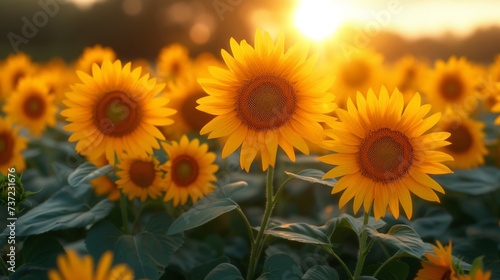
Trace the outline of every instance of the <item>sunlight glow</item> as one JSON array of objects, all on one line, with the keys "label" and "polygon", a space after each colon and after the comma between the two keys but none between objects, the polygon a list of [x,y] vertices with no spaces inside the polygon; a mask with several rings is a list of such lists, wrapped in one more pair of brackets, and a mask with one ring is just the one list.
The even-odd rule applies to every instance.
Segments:
[{"label": "sunlight glow", "polygon": [[315,40],[322,40],[332,35],[337,29],[348,17],[351,9],[344,0],[343,2],[337,0],[302,0],[297,7],[294,20],[297,27],[303,34]]},{"label": "sunlight glow", "polygon": [[71,0],[70,2],[74,3],[77,6],[81,9],[87,9],[89,8],[96,3],[101,1],[103,0]]}]

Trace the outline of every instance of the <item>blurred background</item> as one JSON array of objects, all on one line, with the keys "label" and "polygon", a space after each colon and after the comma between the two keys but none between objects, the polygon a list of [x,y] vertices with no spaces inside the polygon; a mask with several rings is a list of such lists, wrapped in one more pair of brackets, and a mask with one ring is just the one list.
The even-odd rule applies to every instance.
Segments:
[{"label": "blurred background", "polygon": [[321,47],[335,48],[344,52],[354,49],[370,47],[382,53],[387,61],[393,61],[406,53],[432,60],[438,58],[447,59],[451,54],[467,56],[470,60],[481,63],[489,63],[500,50],[500,1],[496,0],[352,0],[156,0],[0,0],[0,60],[12,53],[21,51],[30,55],[34,60],[45,61],[57,56],[69,62],[74,61],[82,52],[85,47],[97,44],[112,47],[120,59],[129,60],[140,58],[154,60],[163,46],[176,42],[186,45],[194,56],[206,50],[218,55],[221,48],[228,48],[230,36],[238,40],[252,38],[256,28],[260,27],[275,35],[282,30],[286,33],[289,42],[311,38]]}]

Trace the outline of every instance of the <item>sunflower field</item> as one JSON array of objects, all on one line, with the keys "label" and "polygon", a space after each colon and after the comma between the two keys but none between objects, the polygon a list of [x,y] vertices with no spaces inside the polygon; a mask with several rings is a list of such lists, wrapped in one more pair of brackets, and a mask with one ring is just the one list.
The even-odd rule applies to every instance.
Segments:
[{"label": "sunflower field", "polygon": [[[197,47],[173,38],[156,50],[154,59],[146,57],[122,57],[112,46],[99,42],[85,45],[73,60],[58,55],[46,60],[35,60],[30,52],[17,49],[29,43],[25,34],[42,19],[35,13],[19,34],[8,32],[7,37],[14,50],[0,58],[0,219],[1,279],[62,280],[188,279],[192,280],[273,279],[336,280],[479,280],[500,279],[500,53],[483,64],[457,52],[435,60],[409,53],[387,60],[383,52],[370,46],[354,47],[356,36],[347,43],[298,35],[296,30],[256,26],[243,37],[218,32],[221,47],[214,51],[202,49],[208,37],[201,24],[189,33]],[[39,0],[48,21],[57,17],[67,0]],[[215,1],[212,12],[221,20],[245,1]],[[132,14],[136,6],[122,5],[125,12]],[[304,1],[300,12],[314,6]],[[177,9],[171,18],[186,16]],[[360,35],[347,27],[343,34]],[[375,20],[386,14],[372,13]],[[322,14],[317,5],[313,16]],[[396,14],[396,5],[386,8]]]}]

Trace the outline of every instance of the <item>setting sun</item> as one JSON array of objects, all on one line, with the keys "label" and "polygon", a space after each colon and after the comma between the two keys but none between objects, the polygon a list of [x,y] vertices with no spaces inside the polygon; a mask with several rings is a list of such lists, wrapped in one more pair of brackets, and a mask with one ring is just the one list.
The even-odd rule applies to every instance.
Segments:
[{"label": "setting sun", "polygon": [[342,23],[346,20],[350,10],[351,10],[347,3],[333,0],[301,0],[297,7],[294,20],[297,27],[304,35],[315,40],[321,40],[331,36]]}]

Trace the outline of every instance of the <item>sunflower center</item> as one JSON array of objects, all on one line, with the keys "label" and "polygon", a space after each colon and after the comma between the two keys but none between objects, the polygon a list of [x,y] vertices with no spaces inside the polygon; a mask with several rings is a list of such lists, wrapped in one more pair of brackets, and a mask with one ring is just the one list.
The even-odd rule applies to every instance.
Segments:
[{"label": "sunflower center", "polygon": [[45,103],[43,98],[37,95],[32,95],[27,98],[26,99],[23,104],[23,110],[25,115],[31,119],[37,119],[44,114],[46,107],[45,108]]},{"label": "sunflower center", "polygon": [[407,137],[399,131],[393,131],[387,128],[382,128],[376,131],[370,132],[362,142],[360,148],[358,159],[362,174],[377,182],[389,183],[399,179],[405,175],[412,164],[413,160],[413,148]]},{"label": "sunflower center", "polygon": [[200,131],[202,128],[212,117],[211,115],[196,109],[197,103],[196,101],[200,98],[207,95],[206,93],[200,91],[190,95],[185,99],[181,105],[180,111],[185,121],[193,131]]},{"label": "sunflower center", "polygon": [[263,75],[255,77],[239,88],[236,109],[238,116],[244,124],[256,130],[270,130],[281,126],[290,120],[295,110],[297,101],[293,86],[286,80],[280,77],[271,75]]},{"label": "sunflower center", "polygon": [[343,76],[344,80],[348,85],[352,87],[356,87],[361,85],[368,79],[369,73],[369,69],[368,65],[364,62],[359,60],[354,60],[347,64],[343,72]]},{"label": "sunflower center", "polygon": [[191,157],[187,155],[182,155],[175,158],[172,162],[172,181],[178,186],[183,187],[187,186],[191,184],[198,178],[199,172],[199,167],[197,161]]},{"label": "sunflower center", "polygon": [[131,163],[129,174],[131,181],[136,185],[142,188],[147,188],[152,185],[156,176],[156,170],[153,162],[148,161],[137,160]]},{"label": "sunflower center", "polygon": [[451,278],[450,279],[451,275],[451,271],[449,268],[442,276],[440,279],[441,280],[450,280]]},{"label": "sunflower center", "polygon": [[2,132],[1,134],[0,132],[0,165],[3,165],[7,163],[13,157],[14,143],[14,139],[11,134],[10,134],[6,132]]},{"label": "sunflower center", "polygon": [[97,126],[102,133],[111,136],[117,137],[133,133],[140,122],[140,109],[137,103],[125,93],[120,91],[114,91],[106,94],[97,102],[95,109],[95,121]]},{"label": "sunflower center", "polygon": [[449,101],[456,101],[461,98],[463,94],[464,88],[463,82],[457,76],[452,74],[448,74],[441,80],[440,87],[440,91],[445,99]]},{"label": "sunflower center", "polygon": [[473,143],[473,137],[471,133],[467,127],[463,125],[453,126],[449,127],[446,131],[452,134],[447,140],[451,143],[447,148],[453,152],[458,153],[463,153],[467,151],[472,147]]}]

